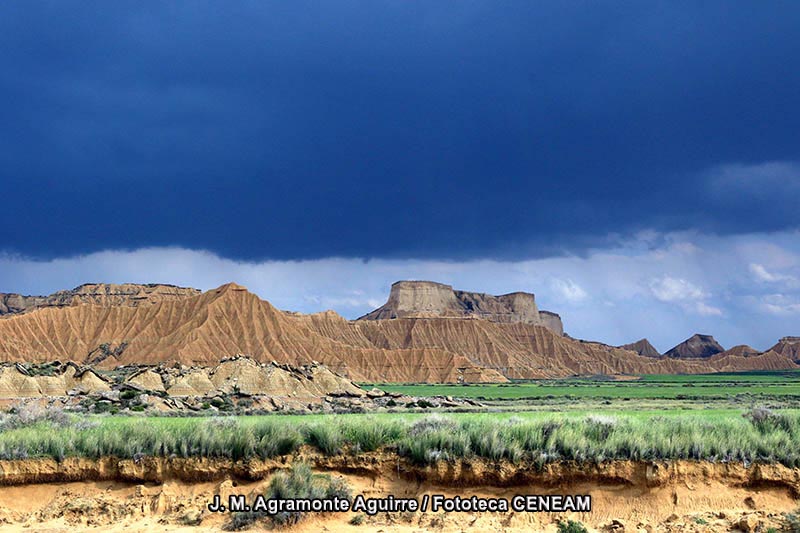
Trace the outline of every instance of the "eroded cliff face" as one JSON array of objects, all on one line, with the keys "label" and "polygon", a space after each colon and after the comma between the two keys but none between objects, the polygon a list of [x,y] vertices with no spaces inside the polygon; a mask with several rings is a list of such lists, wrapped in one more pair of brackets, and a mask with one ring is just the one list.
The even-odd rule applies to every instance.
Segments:
[{"label": "eroded cliff face", "polygon": [[[195,296],[168,298],[146,305],[106,305],[84,304],[45,307],[0,318],[0,361],[25,362],[72,361],[105,370],[124,365],[180,364],[212,367],[225,357],[245,353],[259,363],[275,362],[297,366],[320,363],[351,380],[369,382],[503,382],[509,379],[551,378],[580,375],[699,373],[744,370],[774,370],[799,368],[789,356],[770,351],[753,357],[722,353],[705,358],[644,357],[630,351],[562,336],[541,324],[495,321],[468,316],[349,321],[331,311],[309,315],[284,313],[239,285],[228,284]],[[470,300],[485,311],[488,298]],[[461,307],[464,301],[452,294],[456,304]],[[14,386],[27,387],[27,379]]]},{"label": "eroded cliff face", "polygon": [[0,293],[0,315],[23,313],[34,309],[48,307],[62,307],[86,304],[109,306],[136,306],[142,304],[150,304],[165,301],[176,300],[199,295],[201,290],[165,284],[120,284],[90,283],[81,285],[71,290],[59,291],[48,296],[28,296],[12,293]]},{"label": "eroded cliff face", "polygon": [[456,297],[456,293],[451,286],[439,283],[424,281],[400,281],[393,284],[386,304],[359,319],[377,320],[401,318],[448,317],[464,317],[465,309]]},{"label": "eroded cliff face", "polygon": [[800,336],[787,336],[780,339],[778,343],[769,350],[784,356],[789,357],[795,362],[800,364]]},{"label": "eroded cliff face", "polygon": [[553,332],[560,336],[564,336],[564,331],[562,321],[560,315],[549,311],[540,310],[539,313],[539,318],[541,322],[541,325],[549,329]]},{"label": "eroded cliff face", "polygon": [[497,296],[487,294],[456,290],[449,285],[427,281],[400,281],[393,284],[387,303],[381,307],[363,316],[358,320],[382,320],[402,318],[476,318],[499,323],[518,323],[544,326],[559,335],[563,335],[563,327],[559,315],[548,311],[539,311],[533,293],[518,292]]}]

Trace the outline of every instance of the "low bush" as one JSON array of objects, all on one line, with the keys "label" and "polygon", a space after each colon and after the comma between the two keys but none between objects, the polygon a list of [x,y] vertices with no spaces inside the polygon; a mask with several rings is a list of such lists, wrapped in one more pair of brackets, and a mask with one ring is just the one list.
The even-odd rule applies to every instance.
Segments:
[{"label": "low bush", "polygon": [[[273,475],[263,497],[267,499],[285,500],[314,499],[330,499],[334,498],[349,499],[351,495],[350,488],[342,478],[333,478],[327,474],[313,474],[309,465],[302,463],[295,463],[288,472],[279,472]],[[245,529],[259,520],[264,519],[271,521],[276,526],[287,526],[295,524],[304,518],[304,513],[298,511],[292,512],[283,511],[273,515],[258,511],[234,512],[225,529],[232,530]]]},{"label": "low bush", "polygon": [[782,527],[782,531],[788,533],[800,533],[800,508],[791,513],[787,513],[784,517]]},{"label": "low bush", "polygon": [[324,423],[318,423],[304,427],[304,436],[307,443],[317,448],[326,455],[336,455],[342,452],[343,437],[340,429],[333,425]]},{"label": "low bush", "polygon": [[571,520],[563,521],[558,523],[557,529],[558,533],[588,533],[587,529],[582,523]]},{"label": "low bush", "polygon": [[120,394],[120,400],[131,400],[137,397],[142,393],[136,390],[128,389],[123,391]]},{"label": "low bush", "polygon": [[763,434],[767,434],[773,431],[778,430],[789,432],[796,428],[796,421],[791,417],[784,414],[775,412],[770,409],[762,407],[757,407],[743,414],[743,416],[747,419]]}]

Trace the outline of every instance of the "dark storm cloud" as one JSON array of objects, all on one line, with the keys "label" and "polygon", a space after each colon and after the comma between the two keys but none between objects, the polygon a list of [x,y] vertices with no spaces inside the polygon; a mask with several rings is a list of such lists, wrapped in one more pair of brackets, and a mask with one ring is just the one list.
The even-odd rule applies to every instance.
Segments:
[{"label": "dark storm cloud", "polygon": [[721,233],[767,231],[796,227],[797,189],[766,178],[777,194],[754,195],[743,209],[743,195],[720,189],[720,175],[778,168],[796,183],[800,146],[800,64],[800,7],[797,3],[721,2],[618,3],[443,2],[279,2],[155,3],[16,2],[0,5],[0,213],[0,249],[45,258],[112,248],[170,245],[206,249],[234,258],[389,257],[529,257],[581,250],[645,228],[666,231],[693,229]]}]

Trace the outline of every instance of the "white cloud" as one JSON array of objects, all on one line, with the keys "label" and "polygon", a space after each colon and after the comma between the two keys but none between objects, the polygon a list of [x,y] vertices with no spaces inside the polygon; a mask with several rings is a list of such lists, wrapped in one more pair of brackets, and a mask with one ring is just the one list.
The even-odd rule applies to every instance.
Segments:
[{"label": "white cloud", "polygon": [[579,303],[588,299],[588,293],[579,285],[569,279],[551,279],[551,285],[556,293],[569,302],[574,303]]},{"label": "white cloud", "polygon": [[699,300],[707,297],[707,294],[700,288],[685,279],[675,278],[666,276],[660,279],[653,280],[650,285],[651,290],[654,296],[658,299],[665,302],[682,302],[688,300]]},{"label": "white cloud", "polygon": [[652,280],[650,284],[650,288],[654,296],[660,301],[676,304],[686,311],[704,316],[723,316],[723,311],[719,308],[709,304],[705,301],[710,297],[709,293],[705,291],[700,287],[682,278],[673,278],[668,275],[663,278]]},{"label": "white cloud", "polygon": [[709,316],[722,316],[723,314],[722,310],[716,307],[709,305],[704,302],[700,301],[695,303],[694,308],[697,313],[702,315]]},{"label": "white cloud", "polygon": [[771,283],[782,283],[791,286],[795,286],[799,281],[793,276],[770,272],[761,264],[753,263],[748,266],[757,281]]},{"label": "white cloud", "polygon": [[773,282],[778,280],[775,276],[767,271],[762,265],[753,263],[749,265],[750,272],[752,272],[756,279],[760,281]]},{"label": "white cloud", "polygon": [[800,300],[798,300],[783,294],[770,294],[762,297],[761,304],[761,308],[766,312],[774,315],[783,316],[800,314]]},{"label": "white cloud", "polygon": [[42,261],[0,254],[0,291],[45,294],[87,282],[164,282],[209,289],[234,280],[282,309],[313,313],[331,308],[351,319],[385,303],[391,283],[401,279],[427,279],[448,283],[459,289],[498,294],[521,290],[535,293],[540,308],[560,312],[570,335],[619,345],[646,336],[658,347],[665,350],[699,330],[713,333],[726,346],[743,343],[766,349],[780,336],[799,334],[797,320],[800,287],[786,283],[787,278],[800,278],[800,232],[790,232],[722,237],[692,233],[659,234],[649,232],[647,246],[642,246],[641,236],[610,249],[594,250],[584,257],[567,256],[525,261],[478,260],[457,262],[425,260],[372,260],[333,258],[303,261],[242,262],[223,258],[209,252],[176,248],[152,248],[127,251],[107,251],[81,256]]}]

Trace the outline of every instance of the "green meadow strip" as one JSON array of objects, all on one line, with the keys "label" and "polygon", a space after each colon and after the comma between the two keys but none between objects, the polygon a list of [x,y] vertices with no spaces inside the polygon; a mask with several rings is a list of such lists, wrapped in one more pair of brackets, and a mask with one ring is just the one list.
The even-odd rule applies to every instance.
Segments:
[{"label": "green meadow strip", "polygon": [[581,415],[500,416],[485,414],[407,416],[333,415],[315,417],[137,418],[58,416],[46,415],[19,421],[9,414],[0,421],[0,459],[51,457],[58,460],[74,456],[97,458],[107,456],[134,458],[145,456],[176,457],[214,457],[235,459],[268,458],[290,454],[307,444],[325,455],[356,454],[380,450],[392,451],[419,465],[470,457],[542,464],[558,461],[597,462],[611,460],[640,460],[683,459],[745,462],[779,462],[791,467],[800,466],[800,415],[795,411],[775,411],[755,409],[745,413],[712,413]]}]

